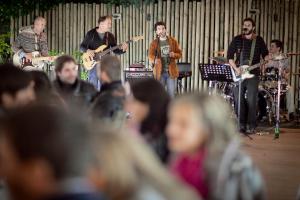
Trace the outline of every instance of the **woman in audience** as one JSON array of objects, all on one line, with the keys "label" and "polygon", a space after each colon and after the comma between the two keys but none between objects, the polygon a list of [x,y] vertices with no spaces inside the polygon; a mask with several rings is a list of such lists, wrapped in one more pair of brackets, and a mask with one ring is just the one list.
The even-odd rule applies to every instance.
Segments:
[{"label": "woman in audience", "polygon": [[137,134],[141,134],[147,143],[151,145],[160,158],[163,163],[167,162],[169,152],[167,148],[167,142],[165,133],[165,129],[167,121],[167,109],[170,99],[168,94],[163,87],[159,82],[153,79],[147,79],[139,81],[132,84],[131,89],[131,96],[128,97],[125,103],[125,109],[129,114],[128,124],[129,128]]},{"label": "woman in audience", "polygon": [[107,128],[103,125],[97,128],[98,124],[92,130],[98,130],[91,141],[91,146],[93,147],[95,156],[95,162],[90,174],[91,180],[97,188],[107,196],[107,199],[114,200],[184,200],[191,200],[198,199],[196,194],[193,190],[189,189],[169,174],[167,170],[163,167],[150,149],[136,137],[128,137],[128,135],[125,131],[115,130],[111,128]]},{"label": "woman in audience", "polygon": [[231,111],[229,107],[223,99],[217,96],[210,96],[205,93],[203,94],[182,96],[174,101],[170,107],[169,118],[169,122],[167,127],[168,145],[171,151],[174,155],[170,166],[173,173],[187,183],[195,188],[202,197],[206,199],[259,199],[263,198],[262,181],[260,175],[252,163],[250,158],[240,151],[239,144],[238,134],[236,134],[236,128],[230,116]]}]

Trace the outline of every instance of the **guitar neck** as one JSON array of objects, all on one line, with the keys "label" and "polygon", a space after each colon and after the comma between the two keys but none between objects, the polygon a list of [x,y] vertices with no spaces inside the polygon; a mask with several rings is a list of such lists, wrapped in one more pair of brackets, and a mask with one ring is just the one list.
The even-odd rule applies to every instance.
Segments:
[{"label": "guitar neck", "polygon": [[262,63],[258,63],[254,65],[248,67],[249,72],[250,71],[259,67],[264,64]]},{"label": "guitar neck", "polygon": [[[105,50],[97,54],[100,56],[103,56],[110,52],[115,50],[121,47],[122,45],[123,44],[118,44],[120,45],[117,45],[108,49]],[[132,40],[128,40],[128,41],[125,42],[128,43],[132,42]]]}]

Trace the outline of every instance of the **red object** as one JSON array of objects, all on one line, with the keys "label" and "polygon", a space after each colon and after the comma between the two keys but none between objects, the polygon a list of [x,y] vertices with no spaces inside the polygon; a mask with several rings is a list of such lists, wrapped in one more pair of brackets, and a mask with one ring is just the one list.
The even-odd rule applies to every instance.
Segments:
[{"label": "red object", "polygon": [[173,174],[174,174],[181,179],[181,180],[194,188],[202,198],[206,199],[208,196],[208,184],[206,180],[206,175],[204,167],[205,150],[200,150],[200,151],[193,155],[179,155],[172,163],[170,167]]}]

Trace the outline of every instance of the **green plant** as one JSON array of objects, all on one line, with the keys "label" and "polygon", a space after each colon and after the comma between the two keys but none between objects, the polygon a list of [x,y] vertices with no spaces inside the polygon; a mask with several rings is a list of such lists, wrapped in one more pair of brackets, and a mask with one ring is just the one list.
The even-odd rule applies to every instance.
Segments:
[{"label": "green plant", "polygon": [[12,53],[11,47],[9,43],[10,33],[5,33],[7,34],[1,34],[0,37],[0,63],[7,62],[7,61],[11,55]]}]

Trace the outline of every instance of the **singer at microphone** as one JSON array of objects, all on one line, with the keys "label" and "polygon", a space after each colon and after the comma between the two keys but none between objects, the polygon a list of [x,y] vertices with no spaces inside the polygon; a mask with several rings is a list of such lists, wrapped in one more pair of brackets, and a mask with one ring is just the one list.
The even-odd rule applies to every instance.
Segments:
[{"label": "singer at microphone", "polygon": [[176,60],[180,59],[182,55],[182,52],[180,48],[176,39],[168,35],[167,36],[166,24],[163,22],[157,22],[154,27],[156,35],[156,39],[151,42],[148,55],[149,59],[149,63],[153,65],[153,69],[154,77],[164,85],[167,89],[167,91],[172,98],[175,94],[176,83],[176,79],[179,75],[179,70],[176,64]]}]

